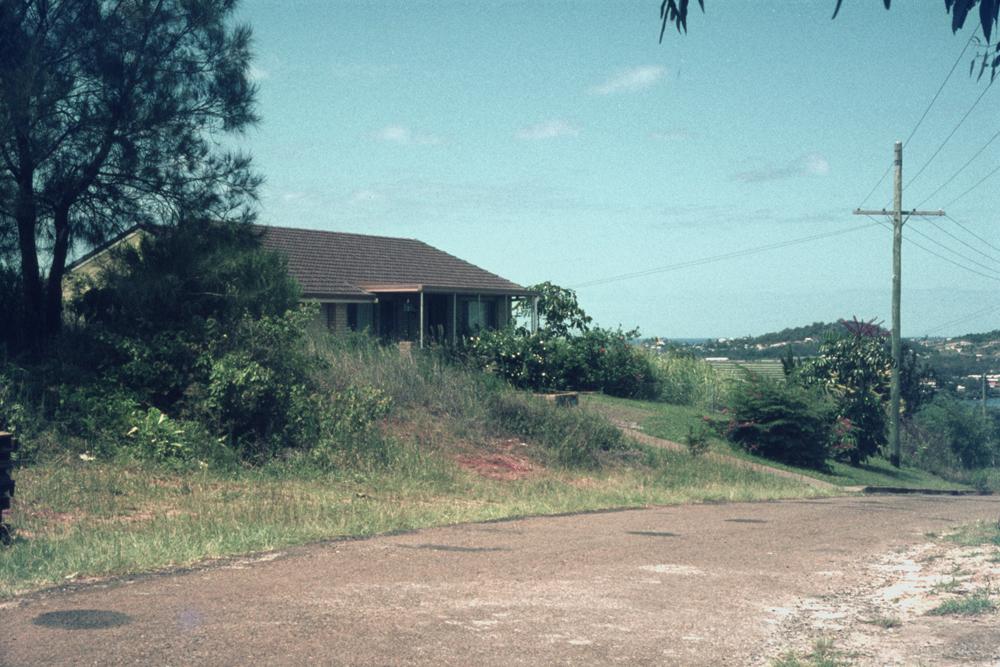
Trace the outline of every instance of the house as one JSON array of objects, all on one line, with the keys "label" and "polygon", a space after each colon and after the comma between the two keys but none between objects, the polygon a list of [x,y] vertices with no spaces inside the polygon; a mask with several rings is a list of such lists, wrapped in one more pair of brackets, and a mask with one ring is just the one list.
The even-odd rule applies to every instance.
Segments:
[{"label": "house", "polygon": [[[453,342],[482,328],[500,328],[511,319],[513,305],[518,300],[526,300],[532,304],[531,330],[537,331],[537,293],[417,240],[260,225],[254,227],[264,247],[275,251],[287,259],[289,272],[301,285],[303,302],[319,303],[320,309],[312,329],[342,334],[348,331],[369,331],[387,340],[405,342],[421,347],[436,337]],[[101,268],[108,249],[121,243],[137,245],[142,235],[155,232],[155,228],[136,227],[125,232],[103,246],[80,258],[67,267],[67,275],[94,276]],[[67,280],[64,292],[69,296],[72,280]]]},{"label": "house", "polygon": [[[287,257],[289,271],[300,283],[305,301],[320,303],[317,326],[335,333],[368,330],[387,340],[408,341],[419,347],[440,336],[452,342],[481,328],[503,327],[510,319],[515,300],[531,300],[533,313],[538,294],[420,241],[409,239],[259,225],[263,246]],[[532,319],[532,330],[538,329],[536,314]]]}]

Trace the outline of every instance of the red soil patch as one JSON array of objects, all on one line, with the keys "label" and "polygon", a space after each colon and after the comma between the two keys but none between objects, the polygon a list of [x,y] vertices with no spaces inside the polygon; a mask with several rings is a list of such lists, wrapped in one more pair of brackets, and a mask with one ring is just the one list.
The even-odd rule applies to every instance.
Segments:
[{"label": "red soil patch", "polygon": [[504,452],[461,454],[452,455],[452,459],[464,470],[495,479],[511,480],[520,478],[543,469],[540,465],[525,456],[514,453],[515,448],[527,447],[526,444],[515,439],[507,439],[495,443],[493,447]]}]

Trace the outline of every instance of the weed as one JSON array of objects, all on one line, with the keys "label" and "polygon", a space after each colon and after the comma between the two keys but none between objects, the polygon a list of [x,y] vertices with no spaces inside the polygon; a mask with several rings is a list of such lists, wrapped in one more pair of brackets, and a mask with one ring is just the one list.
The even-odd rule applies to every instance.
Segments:
[{"label": "weed", "polygon": [[994,612],[997,608],[997,603],[990,598],[990,590],[988,586],[969,595],[945,601],[937,607],[927,612],[928,615],[941,615],[956,614],[971,615]]},{"label": "weed", "polygon": [[708,452],[710,447],[708,432],[703,428],[696,430],[693,426],[689,426],[689,431],[685,438],[685,443],[691,456],[696,457]]},{"label": "weed", "polygon": [[771,667],[845,667],[849,664],[839,658],[844,654],[833,649],[833,639],[829,637],[822,637],[813,641],[813,652],[800,656],[794,651],[788,651],[782,657],[772,660]]},{"label": "weed", "polygon": [[962,585],[963,582],[959,581],[953,577],[950,580],[939,582],[933,585],[932,589],[937,592],[951,592]]},{"label": "weed", "polygon": [[977,521],[958,527],[955,531],[944,536],[944,538],[960,546],[984,546],[989,545],[1000,546],[1000,527],[997,522],[989,521]]},{"label": "weed", "polygon": [[862,622],[878,626],[886,629],[890,629],[900,627],[902,624],[902,620],[897,616],[883,616],[879,615],[866,619],[862,619]]}]

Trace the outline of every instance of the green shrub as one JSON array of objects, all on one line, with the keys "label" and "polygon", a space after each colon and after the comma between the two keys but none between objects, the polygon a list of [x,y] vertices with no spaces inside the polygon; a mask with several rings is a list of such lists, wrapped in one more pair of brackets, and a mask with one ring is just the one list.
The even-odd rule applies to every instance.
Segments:
[{"label": "green shrub", "polygon": [[[160,463],[171,462],[189,462],[200,458],[218,460],[218,452],[212,452],[213,446],[207,443],[211,438],[199,423],[174,420],[154,407],[146,410],[135,410],[129,420],[132,425],[125,434],[126,438],[131,441],[128,449],[137,458]],[[217,441],[216,445],[221,449],[222,443]]]},{"label": "green shrub", "polygon": [[600,391],[613,396],[646,399],[655,398],[659,390],[656,373],[648,353],[633,345],[634,335],[597,328],[566,338],[556,338],[544,330],[533,335],[509,328],[495,331],[485,330],[466,340],[459,352],[476,367],[501,377],[515,387],[535,391]]},{"label": "green shrub", "polygon": [[[324,469],[355,463],[362,459],[370,463],[375,462],[383,464],[390,463],[386,455],[390,450],[385,439],[373,432],[374,425],[389,414],[392,404],[391,399],[380,389],[364,386],[358,387],[352,386],[345,390],[326,395],[321,401],[322,413],[328,421],[324,428],[311,434],[310,459]],[[307,414],[296,414],[303,423],[316,424]]]},{"label": "green shrub", "polygon": [[980,407],[966,404],[944,394],[937,394],[931,402],[921,407],[916,413],[908,418],[901,439],[901,448],[904,443],[909,459],[928,469],[936,468],[942,471],[961,467],[972,470],[996,466],[1000,444],[994,422],[988,416],[984,416]]},{"label": "green shrub", "polygon": [[888,405],[892,359],[884,338],[874,333],[870,335],[854,334],[843,337],[828,331],[820,348],[820,357],[803,362],[792,376],[804,383],[820,387],[837,402],[839,416],[849,421],[855,430],[854,437],[855,446],[842,448],[834,454],[838,460],[849,460],[852,465],[857,465],[878,453],[888,442]]},{"label": "green shrub", "polygon": [[[473,443],[488,443],[502,438],[517,437],[551,455],[555,461],[564,465],[597,466],[612,457],[629,457],[631,450],[620,431],[604,419],[587,411],[565,408],[514,389],[508,378],[496,373],[496,367],[483,371],[478,368],[477,359],[464,358],[471,363],[455,363],[456,358],[469,353],[468,346],[459,350],[442,348],[427,349],[411,355],[403,354],[395,347],[329,337],[317,342],[317,347],[326,364],[319,373],[323,386],[339,392],[345,387],[370,387],[379,391],[378,397],[400,413],[416,409],[436,415],[446,415],[455,435]],[[478,339],[492,346],[495,332],[483,331]],[[530,345],[541,345],[538,337]]]},{"label": "green shrub", "polygon": [[719,430],[732,442],[751,454],[796,466],[823,469],[836,446],[843,446],[846,434],[837,434],[838,427],[850,429],[849,425],[837,421],[837,405],[817,388],[809,388],[793,383],[750,375],[742,385],[733,389],[728,407],[729,421],[718,425]]}]

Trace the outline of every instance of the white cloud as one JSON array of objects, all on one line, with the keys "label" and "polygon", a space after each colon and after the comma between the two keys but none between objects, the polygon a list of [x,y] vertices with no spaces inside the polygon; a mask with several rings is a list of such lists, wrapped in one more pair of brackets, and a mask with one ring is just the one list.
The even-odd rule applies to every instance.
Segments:
[{"label": "white cloud", "polygon": [[563,136],[578,136],[580,132],[579,128],[561,119],[551,119],[532,126],[525,127],[518,129],[515,133],[515,137],[519,139],[531,139],[536,140],[553,138]]},{"label": "white cloud", "polygon": [[619,70],[600,84],[593,86],[588,90],[592,93],[603,95],[621,92],[634,92],[648,88],[656,83],[663,76],[664,68],[660,66],[643,66],[634,68]]},{"label": "white cloud", "polygon": [[441,145],[447,142],[443,138],[436,136],[412,130],[404,125],[394,124],[396,125],[387,125],[372,133],[371,138],[376,141],[381,141],[401,144],[402,145]]},{"label": "white cloud", "polygon": [[830,164],[822,154],[812,153],[800,157],[781,167],[776,167],[769,165],[759,169],[734,175],[731,179],[750,183],[802,177],[826,177],[831,171]]}]

